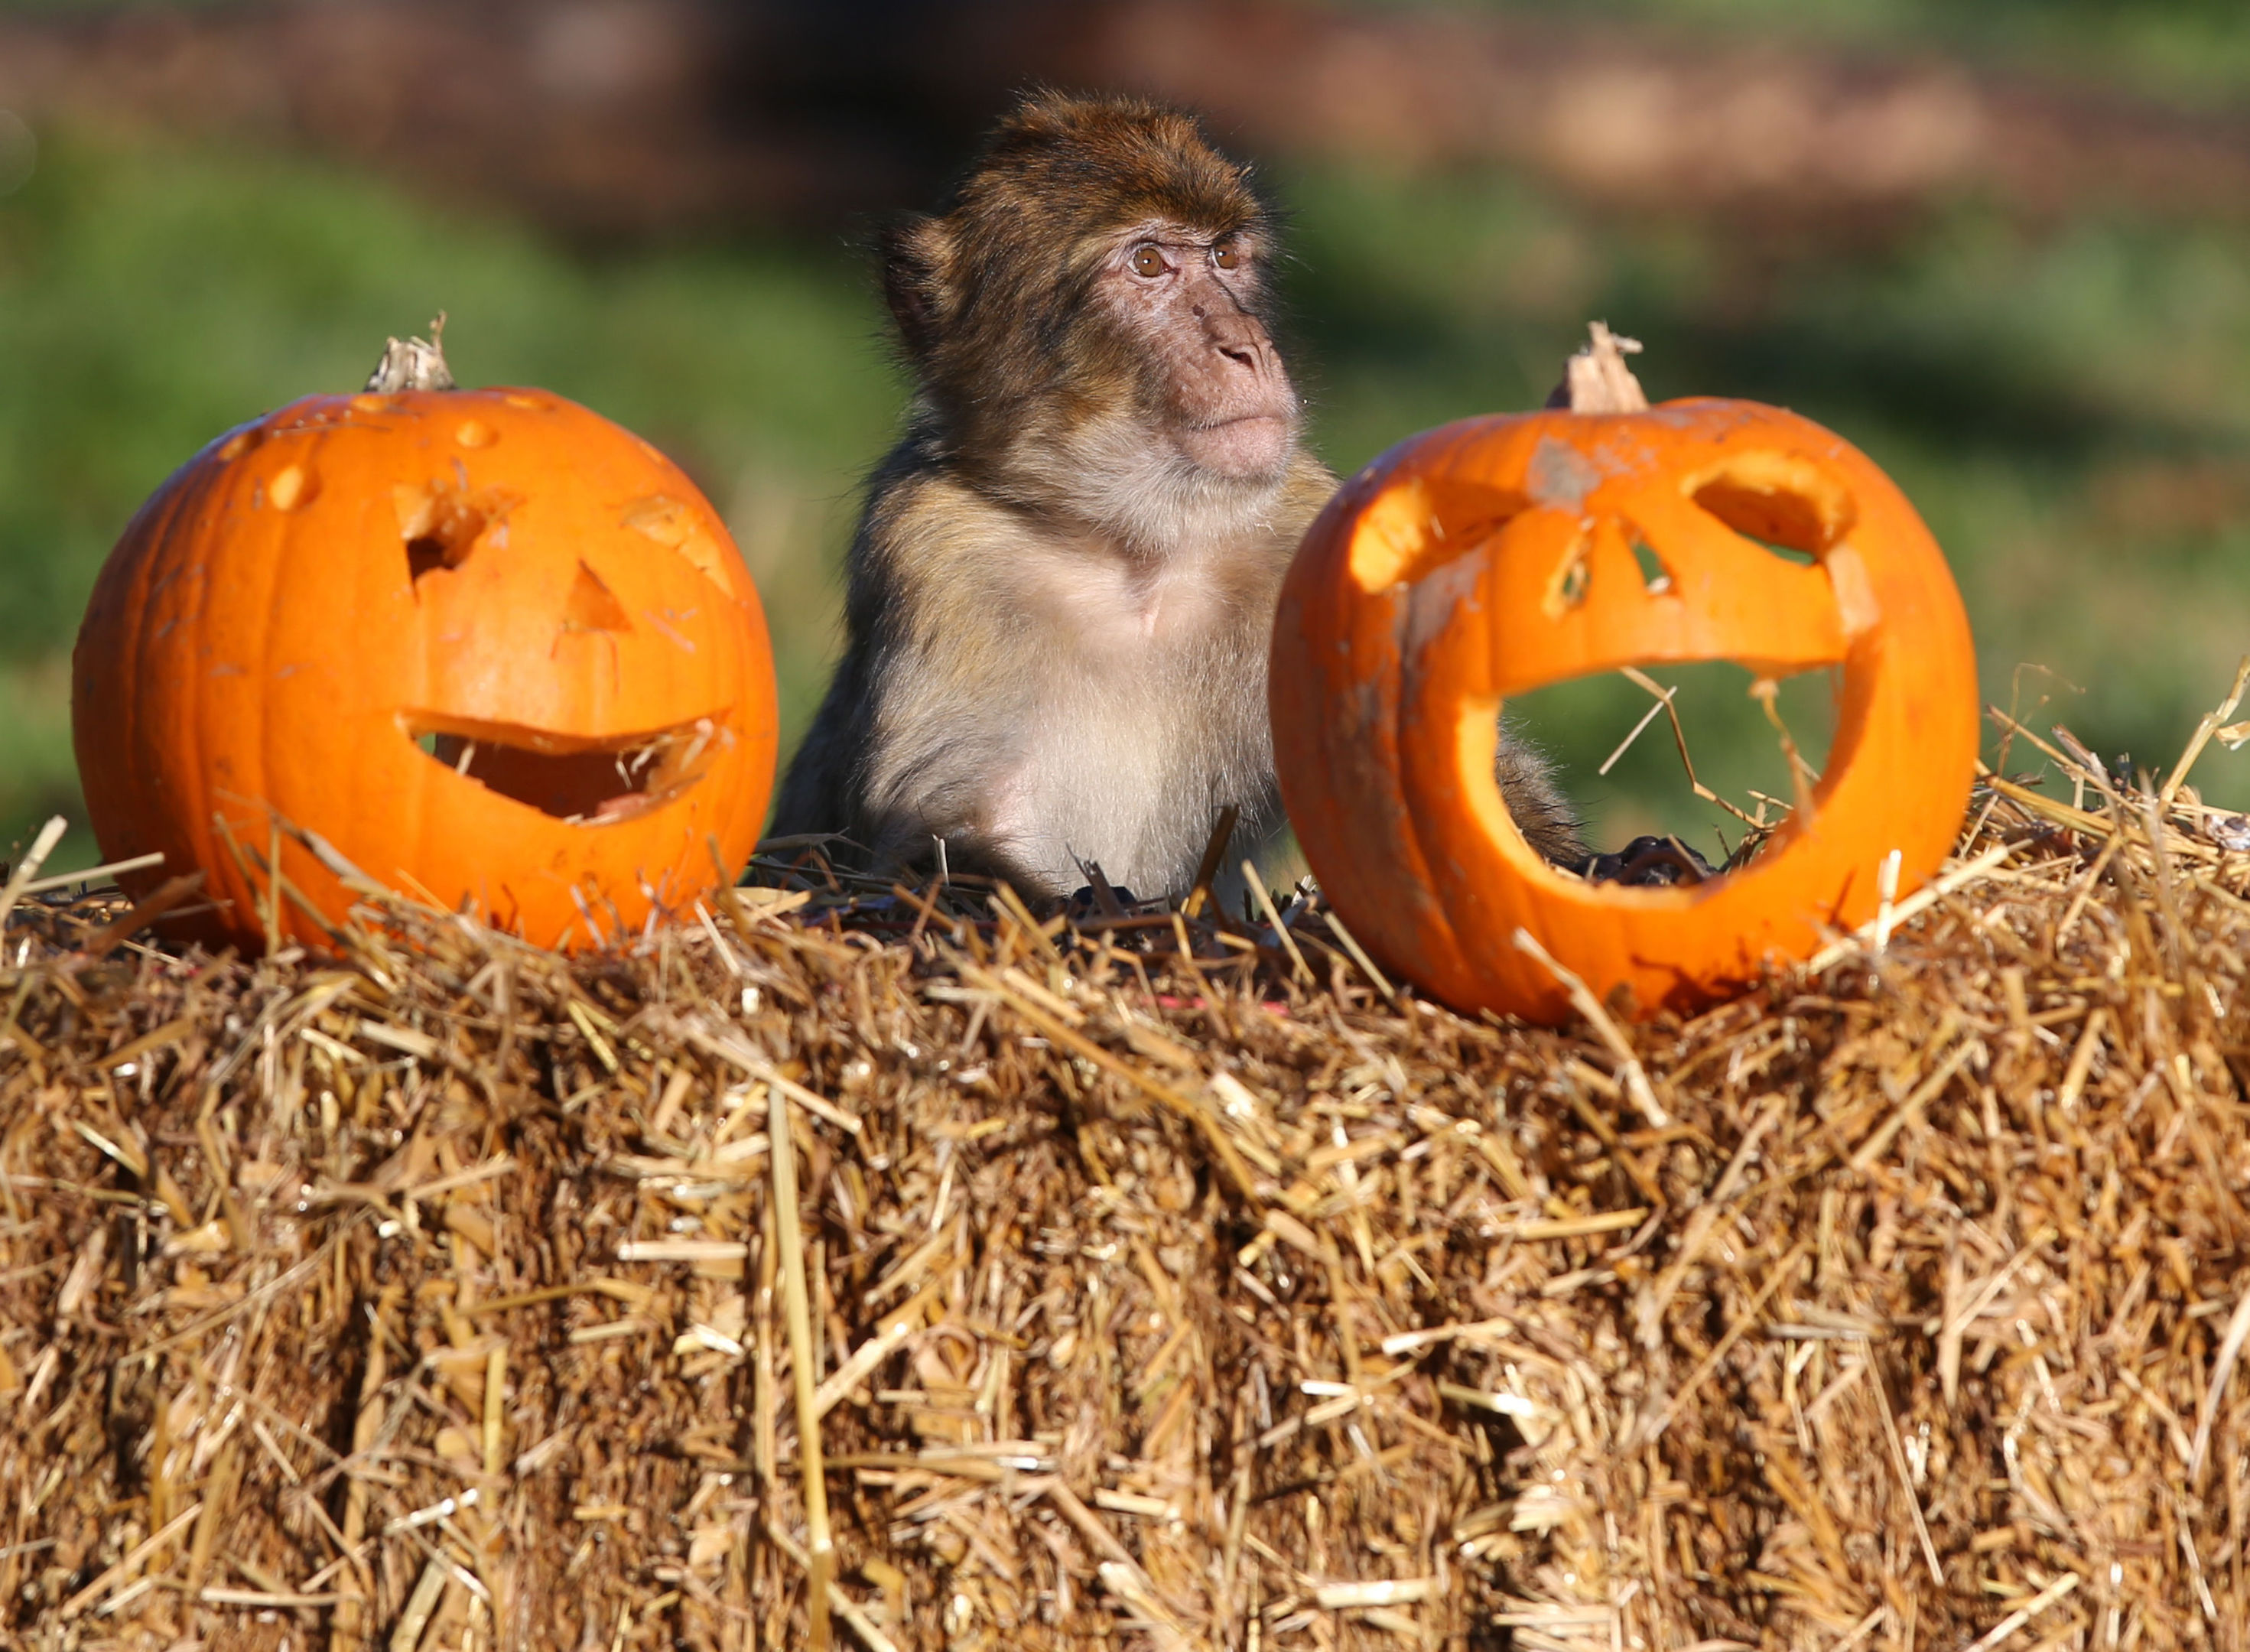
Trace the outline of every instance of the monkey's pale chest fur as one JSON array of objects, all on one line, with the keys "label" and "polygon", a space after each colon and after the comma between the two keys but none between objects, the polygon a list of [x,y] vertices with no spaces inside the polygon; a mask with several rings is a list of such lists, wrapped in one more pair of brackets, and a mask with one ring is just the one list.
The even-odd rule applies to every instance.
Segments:
[{"label": "monkey's pale chest fur", "polygon": [[1046,713],[1027,718],[1014,759],[996,774],[990,832],[1019,864],[1075,888],[1079,861],[1099,861],[1109,879],[1138,891],[1163,892],[1193,873],[1181,853],[1230,802],[1256,822],[1268,812],[1269,736],[1264,714],[1265,646],[1282,558],[1273,546],[1177,548],[1153,568],[1101,554],[1054,556],[1037,574],[1032,601],[1053,605],[1054,636],[1072,639],[1073,658],[1053,660],[1030,684]]},{"label": "monkey's pale chest fur", "polygon": [[[1229,546],[1176,547],[1160,558],[1135,559],[1108,546],[1083,544],[1044,550],[1026,559],[1025,599],[1050,605],[1052,622],[1077,637],[1090,667],[1130,673],[1233,632],[1244,619],[1244,599],[1266,579],[1243,580],[1243,573],[1263,574],[1265,568],[1243,569],[1244,554]],[[1249,552],[1249,559],[1265,563],[1262,547]]]},{"label": "monkey's pale chest fur", "polygon": [[1276,591],[1293,543],[1267,529],[1169,546],[1161,556],[1139,556],[1098,540],[1046,541],[1018,536],[1004,518],[980,512],[986,532],[949,535],[946,543],[907,547],[949,563],[913,629],[922,669],[896,674],[878,689],[878,757],[867,791],[887,818],[944,838],[962,863],[991,865],[1047,894],[1066,893],[1084,880],[1080,863],[1096,861],[1111,881],[1147,895],[1184,888],[1217,811],[1232,803],[1243,812],[1246,847],[1277,818],[1264,706],[1266,646]]}]

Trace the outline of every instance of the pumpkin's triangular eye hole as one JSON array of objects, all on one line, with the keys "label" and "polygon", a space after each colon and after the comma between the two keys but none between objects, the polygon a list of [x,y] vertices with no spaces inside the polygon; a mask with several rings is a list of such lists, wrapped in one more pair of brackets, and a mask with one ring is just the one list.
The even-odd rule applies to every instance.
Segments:
[{"label": "pumpkin's triangular eye hole", "polygon": [[439,480],[424,485],[398,484],[393,487],[394,505],[404,547],[410,578],[417,584],[431,572],[460,566],[488,532],[499,543],[505,543],[507,511],[517,502],[515,496],[492,490],[473,492]]},{"label": "pumpkin's triangular eye hole", "polygon": [[583,559],[562,610],[562,629],[566,632],[631,632],[633,628],[626,610],[608,586]]},{"label": "pumpkin's triangular eye hole", "polygon": [[722,568],[725,553],[686,504],[659,493],[637,499],[625,508],[620,524],[650,540],[674,550],[731,598],[733,594]]},{"label": "pumpkin's triangular eye hole", "polygon": [[1637,535],[1631,537],[1630,545],[1647,592],[1652,595],[1661,595],[1674,591],[1675,583],[1668,568],[1658,553]]},{"label": "pumpkin's triangular eye hole", "polygon": [[1522,495],[1481,485],[1447,479],[1413,477],[1387,488],[1366,508],[1348,555],[1350,573],[1361,591],[1373,591],[1418,581],[1490,539],[1529,506]]},{"label": "pumpkin's triangular eye hole", "polygon": [[455,564],[458,558],[449,553],[458,549],[465,550],[466,546],[458,542],[451,544],[442,536],[433,534],[424,534],[410,538],[406,543],[406,553],[411,578],[418,583],[428,573]]}]

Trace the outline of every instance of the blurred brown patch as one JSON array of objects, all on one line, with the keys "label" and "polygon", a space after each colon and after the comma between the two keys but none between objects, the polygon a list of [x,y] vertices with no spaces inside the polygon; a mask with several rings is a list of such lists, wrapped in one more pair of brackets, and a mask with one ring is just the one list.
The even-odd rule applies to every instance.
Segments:
[{"label": "blurred brown patch", "polygon": [[2093,477],[2088,494],[2101,532],[2143,537],[2207,536],[2250,522],[2250,458],[2223,457],[2134,462],[2108,467]]},{"label": "blurred brown patch", "polygon": [[2239,214],[2250,201],[2250,121],[2198,114],[1925,56],[1891,57],[1776,44],[1699,43],[1617,22],[1413,10],[1333,10],[1271,1],[1103,0],[1067,7],[990,0],[952,5],[697,0],[300,0],[176,12],[98,11],[0,19],[0,104],[37,119],[135,124],[295,142],[366,160],[469,197],[502,200],[567,230],[627,234],[765,217],[819,224],[930,197],[981,127],[1026,83],[1142,89],[1207,111],[1225,135],[1252,149],[1426,169],[1494,162],[1528,169],[1589,197],[1858,239],[1934,197],[1972,190],[2035,216],[2111,202],[2160,211]]}]

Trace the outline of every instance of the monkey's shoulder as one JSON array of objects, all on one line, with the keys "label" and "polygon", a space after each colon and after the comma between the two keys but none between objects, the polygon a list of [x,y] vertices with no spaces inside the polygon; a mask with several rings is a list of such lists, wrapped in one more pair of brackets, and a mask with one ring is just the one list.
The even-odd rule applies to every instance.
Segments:
[{"label": "monkey's shoulder", "polygon": [[1341,486],[1338,478],[1322,461],[1301,448],[1293,459],[1280,491],[1280,500],[1275,514],[1275,527],[1294,544]]},{"label": "monkey's shoulder", "polygon": [[949,561],[966,561],[990,549],[1004,549],[1011,542],[1036,537],[1019,515],[972,486],[950,467],[902,448],[878,473],[862,530],[865,551],[902,568],[937,570]]}]

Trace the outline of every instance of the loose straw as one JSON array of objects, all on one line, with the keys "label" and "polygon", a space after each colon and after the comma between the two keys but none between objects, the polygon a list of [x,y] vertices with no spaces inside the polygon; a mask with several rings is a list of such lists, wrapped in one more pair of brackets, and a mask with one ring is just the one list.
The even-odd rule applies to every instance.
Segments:
[{"label": "loose straw", "polygon": [[813,1652],[825,1652],[830,1643],[829,1586],[833,1578],[834,1553],[828,1513],[819,1431],[820,1416],[814,1372],[814,1344],[804,1270],[794,1147],[785,1096],[779,1087],[769,1082],[767,1106],[776,1227],[799,1440],[799,1465],[805,1503],[810,1582],[807,1600]]},{"label": "loose straw", "polygon": [[1652,1127],[1662,1130],[1671,1123],[1670,1116],[1659,1102],[1638,1056],[1613,1020],[1580,977],[1556,960],[1527,930],[1520,926],[1514,932],[1514,944],[1544,966],[1564,990],[1571,1003],[1618,1061],[1617,1080]]},{"label": "loose straw", "polygon": [[59,815],[50,819],[42,828],[30,848],[14,869],[4,888],[0,888],[0,924],[4,924],[5,919],[29,886],[32,878],[67,829],[66,820]]}]

